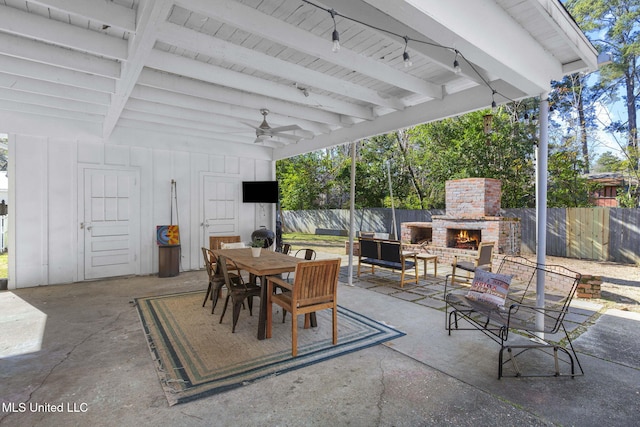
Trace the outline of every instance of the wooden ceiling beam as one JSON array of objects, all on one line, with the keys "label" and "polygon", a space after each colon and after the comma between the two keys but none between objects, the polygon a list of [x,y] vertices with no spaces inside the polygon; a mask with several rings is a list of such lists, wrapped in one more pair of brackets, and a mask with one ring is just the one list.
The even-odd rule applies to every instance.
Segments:
[{"label": "wooden ceiling beam", "polygon": [[154,50],[147,61],[146,65],[152,68],[240,90],[261,95],[275,97],[279,99],[327,110],[335,113],[353,116],[368,120],[374,120],[373,109],[334,99],[330,97],[311,93],[307,98],[296,88],[255,77],[187,58],[160,51]]},{"label": "wooden ceiling beam", "polygon": [[169,44],[206,55],[216,59],[246,67],[299,83],[309,88],[320,88],[324,91],[329,91],[336,94],[396,110],[403,110],[405,106],[402,101],[394,97],[382,97],[377,92],[341,79],[289,62],[261,53],[171,23],[164,23],[159,30],[159,39]]},{"label": "wooden ceiling beam", "polygon": [[129,56],[123,67],[122,75],[116,86],[116,90],[112,98],[112,102],[103,124],[103,138],[108,139],[115,126],[142,69],[156,41],[156,33],[155,28],[159,22],[164,22],[174,3],[169,0],[148,0],[140,4],[140,17],[135,36],[130,41]]},{"label": "wooden ceiling beam", "polygon": [[72,15],[83,18],[124,31],[131,33],[135,32],[136,11],[113,2],[101,0],[29,0],[29,2]]},{"label": "wooden ceiling beam", "polygon": [[69,85],[44,81],[33,78],[9,74],[0,72],[0,87],[22,92],[38,94],[57,97],[63,99],[75,100],[98,105],[108,105],[111,99],[108,93],[94,91],[96,90],[74,87]]},{"label": "wooden ceiling beam", "polygon": [[[326,124],[330,126],[337,126],[342,124],[342,115],[317,108],[313,106],[307,106],[278,99],[268,96],[250,93],[214,84],[210,84],[200,81],[181,77],[177,75],[146,68],[140,74],[138,86],[146,86],[203,98],[224,103],[252,108],[257,111],[264,108],[279,112],[283,116],[302,119]],[[300,92],[300,97],[305,96]]]},{"label": "wooden ceiling beam", "polygon": [[127,41],[90,30],[69,25],[65,23],[21,11],[17,9],[5,6],[0,6],[0,26],[3,32],[37,40],[56,45],[112,59],[121,60],[126,59],[128,50]]},{"label": "wooden ceiling beam", "polygon": [[177,0],[176,3],[216,20],[227,23],[235,27],[304,53],[351,70],[411,92],[418,93],[440,100],[444,95],[442,86],[431,83],[390,67],[385,64],[344,48],[337,54],[333,52],[331,48],[332,44],[331,40],[320,38],[306,31],[286,23],[271,16],[261,13],[255,9],[232,1],[218,0]]},{"label": "wooden ceiling beam", "polygon": [[40,42],[35,40],[3,33],[0,33],[0,55],[4,55],[19,58],[63,68],[115,79],[120,76],[120,62],[98,57],[94,55]]}]

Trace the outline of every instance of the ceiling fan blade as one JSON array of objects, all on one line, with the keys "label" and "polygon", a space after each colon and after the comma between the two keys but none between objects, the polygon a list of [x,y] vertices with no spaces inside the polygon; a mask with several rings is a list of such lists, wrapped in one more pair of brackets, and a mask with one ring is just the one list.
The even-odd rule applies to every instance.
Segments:
[{"label": "ceiling fan blade", "polygon": [[298,130],[302,130],[302,128],[300,126],[296,125],[287,125],[289,126],[285,126],[273,128],[270,129],[273,133],[289,131]]},{"label": "ceiling fan blade", "polygon": [[311,139],[315,137],[315,134],[311,131],[305,130],[303,129],[296,133],[299,135],[304,139]]},{"label": "ceiling fan blade", "polygon": [[292,140],[297,142],[298,141],[304,138],[301,138],[303,137],[292,135],[290,135],[282,133],[274,133],[272,136],[283,139]]},{"label": "ceiling fan blade", "polygon": [[242,121],[239,122],[241,123],[252,128],[258,130],[256,129],[260,129],[258,127],[252,124]]}]

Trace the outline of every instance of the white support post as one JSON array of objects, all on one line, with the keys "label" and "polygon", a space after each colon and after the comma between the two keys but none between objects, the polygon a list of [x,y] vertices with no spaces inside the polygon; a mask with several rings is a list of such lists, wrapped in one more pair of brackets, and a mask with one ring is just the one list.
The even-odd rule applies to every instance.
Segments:
[{"label": "white support post", "polygon": [[[536,174],[536,207],[537,241],[536,256],[538,264],[544,266],[546,263],[546,239],[547,217],[547,187],[548,165],[548,117],[549,113],[548,92],[545,92],[540,95],[539,136],[539,141],[537,149]],[[536,306],[543,309],[545,305],[545,279],[543,274],[537,274],[536,291],[537,297]],[[536,325],[537,329],[542,330],[544,326],[544,315],[539,313],[536,317]],[[545,335],[541,332],[541,339]]]},{"label": "white support post", "polygon": [[350,203],[349,226],[348,262],[348,285],[353,286],[353,253],[355,229],[355,221],[354,217],[355,213],[355,177],[356,169],[355,165],[356,161],[356,142],[352,142],[351,149],[350,193]]},{"label": "white support post", "polygon": [[397,231],[395,212],[394,200],[393,195],[391,175],[390,164],[390,159],[387,163],[388,179],[390,199],[391,199],[392,219],[392,223],[390,229],[391,232],[393,232],[393,239],[400,240],[398,236]]}]

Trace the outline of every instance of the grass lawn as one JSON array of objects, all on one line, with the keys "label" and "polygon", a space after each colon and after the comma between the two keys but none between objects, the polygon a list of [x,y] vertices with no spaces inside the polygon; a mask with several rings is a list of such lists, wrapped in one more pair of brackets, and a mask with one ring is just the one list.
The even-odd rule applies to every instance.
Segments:
[{"label": "grass lawn", "polygon": [[348,241],[348,237],[344,236],[318,235],[314,234],[292,233],[283,233],[282,242],[292,244],[292,253],[303,248],[310,248],[321,252],[345,255],[345,242]]},{"label": "grass lawn", "polygon": [[0,254],[0,278],[8,278],[8,252],[4,252],[6,253]]}]

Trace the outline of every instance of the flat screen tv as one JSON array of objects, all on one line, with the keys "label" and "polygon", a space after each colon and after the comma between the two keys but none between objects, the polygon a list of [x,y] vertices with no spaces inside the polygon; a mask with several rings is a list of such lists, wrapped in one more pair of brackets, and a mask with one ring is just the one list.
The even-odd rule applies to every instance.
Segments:
[{"label": "flat screen tv", "polygon": [[244,203],[278,203],[278,181],[244,181],[242,184],[242,195]]}]

